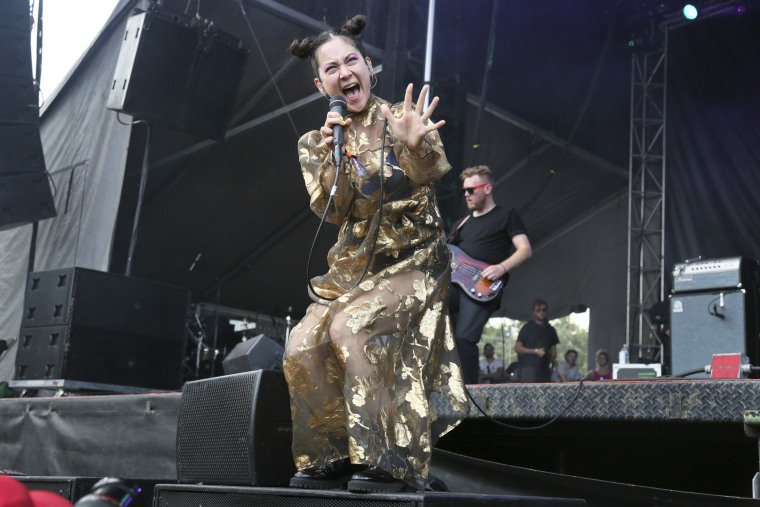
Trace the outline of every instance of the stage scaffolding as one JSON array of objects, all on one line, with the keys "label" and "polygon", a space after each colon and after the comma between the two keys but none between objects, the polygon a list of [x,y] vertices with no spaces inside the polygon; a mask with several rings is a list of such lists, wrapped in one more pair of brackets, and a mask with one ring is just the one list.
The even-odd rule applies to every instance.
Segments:
[{"label": "stage scaffolding", "polygon": [[[640,40],[632,39],[629,165],[629,194],[627,304],[626,342],[631,352],[631,360],[635,362],[645,361],[666,364],[664,346],[658,333],[658,323],[654,322],[649,312],[655,304],[665,300],[665,239],[666,163],[667,75],[668,39],[671,30],[698,22],[686,20],[680,12],[665,13],[662,18],[648,20],[648,26],[636,35],[644,35]],[[737,8],[738,1],[707,0],[700,5],[699,21]]]},{"label": "stage scaffolding", "polygon": [[631,63],[631,90],[629,172],[628,275],[628,293],[626,334],[632,361],[649,358],[657,362],[663,362],[662,343],[656,333],[647,310],[664,298],[665,192],[666,152],[667,39],[668,29],[663,28],[660,42],[649,50],[633,52]]}]

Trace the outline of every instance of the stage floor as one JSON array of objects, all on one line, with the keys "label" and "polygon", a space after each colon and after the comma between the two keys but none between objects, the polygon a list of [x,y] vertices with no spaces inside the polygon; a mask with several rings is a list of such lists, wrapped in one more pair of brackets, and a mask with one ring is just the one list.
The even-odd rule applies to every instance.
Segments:
[{"label": "stage floor", "polygon": [[[703,494],[752,498],[752,478],[758,470],[758,441],[744,434],[744,412],[760,409],[760,382],[755,380],[648,380],[644,381],[609,381],[560,384],[513,384],[468,386],[473,398],[467,420],[437,444],[438,452],[450,452],[495,464],[562,476]],[[117,477],[176,482],[176,441],[181,392],[144,394],[18,398],[0,400],[0,468],[32,476]],[[491,421],[475,407],[475,403],[497,421]],[[455,482],[459,488],[466,488],[469,481]],[[439,470],[451,483],[452,474]],[[510,484],[513,491],[526,492]]]}]

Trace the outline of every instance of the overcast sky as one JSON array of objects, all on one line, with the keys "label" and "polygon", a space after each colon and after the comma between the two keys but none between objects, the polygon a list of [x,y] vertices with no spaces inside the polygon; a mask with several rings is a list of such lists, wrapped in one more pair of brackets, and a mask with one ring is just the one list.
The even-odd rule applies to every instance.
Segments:
[{"label": "overcast sky", "polygon": [[[41,91],[44,98],[49,97],[74,64],[89,46],[107,20],[119,0],[43,0],[43,46]],[[36,42],[36,29],[32,38],[32,49],[33,69],[35,68]],[[30,0],[30,4],[34,6],[33,17],[37,19],[37,0]]]}]

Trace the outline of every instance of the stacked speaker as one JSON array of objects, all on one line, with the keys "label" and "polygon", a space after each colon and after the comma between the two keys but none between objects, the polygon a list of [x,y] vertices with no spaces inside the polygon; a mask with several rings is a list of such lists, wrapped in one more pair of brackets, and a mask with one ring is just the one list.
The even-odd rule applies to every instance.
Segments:
[{"label": "stacked speaker", "polygon": [[79,268],[66,268],[57,270],[31,273],[28,278],[16,363],[15,382],[33,381],[68,380],[86,383],[164,389],[180,389],[186,341],[186,321],[189,309],[190,294],[187,290],[137,278]]},{"label": "stacked speaker", "polygon": [[38,94],[32,76],[31,59],[29,2],[25,0],[4,0],[0,5],[0,230],[52,217],[56,214],[46,172],[39,132]]},{"label": "stacked speaker", "polygon": [[753,365],[760,365],[760,339],[758,335],[758,279],[760,268],[757,260],[740,257],[708,260],[676,264],[673,271],[673,293],[670,297],[672,374],[678,374],[710,365],[714,354],[741,353],[747,356]]}]

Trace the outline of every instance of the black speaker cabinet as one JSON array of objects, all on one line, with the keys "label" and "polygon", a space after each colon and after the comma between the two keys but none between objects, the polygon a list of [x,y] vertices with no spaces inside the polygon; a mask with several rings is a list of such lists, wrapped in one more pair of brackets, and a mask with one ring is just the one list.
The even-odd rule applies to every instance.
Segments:
[{"label": "black speaker cabinet", "polygon": [[263,370],[282,370],[282,364],[284,351],[284,347],[266,335],[259,335],[255,337],[239,343],[235,346],[225,358],[223,362],[223,368],[226,375],[262,369]]},{"label": "black speaker cabinet", "polygon": [[[672,373],[676,374],[711,364],[713,354],[726,353],[742,353],[748,356],[751,364],[757,365],[760,359],[757,323],[758,314],[755,294],[747,290],[733,290],[671,295],[670,300]],[[707,375],[696,375],[695,377],[703,377]]]},{"label": "black speaker cabinet", "polygon": [[107,108],[125,112],[154,124],[163,125],[211,139],[223,140],[234,104],[247,57],[247,52],[239,40],[214,28],[212,24],[175,15],[168,16],[159,12],[141,12],[128,19],[108,101]]},{"label": "black speaker cabinet", "polygon": [[291,452],[292,436],[288,389],[282,372],[263,370],[188,382],[184,385],[179,412],[177,434],[177,475],[180,482],[212,484],[271,486],[287,485],[295,470]]},{"label": "black speaker cabinet", "polygon": [[61,496],[72,503],[89,493],[90,489],[100,479],[96,478],[62,477],[22,476],[13,476],[14,479],[24,484],[28,490],[39,490],[51,492]]},{"label": "black speaker cabinet", "polygon": [[178,389],[182,384],[182,365],[185,353],[186,325],[190,299],[189,291],[147,280],[80,268],[67,268],[56,270],[31,273],[28,278],[16,363],[16,380],[62,379],[96,383],[164,389]]},{"label": "black speaker cabinet", "polygon": [[56,212],[46,172],[39,132],[39,115],[37,91],[32,77],[29,14],[29,2],[25,0],[7,0],[0,3],[0,230],[56,216]]},{"label": "black speaker cabinet", "polygon": [[[24,484],[28,490],[40,490],[54,493],[73,503],[92,492],[95,485],[102,478],[76,477],[34,476],[13,476],[14,479]],[[120,505],[140,505],[147,506],[151,504],[155,485],[161,481],[140,479],[119,479],[123,485],[134,489],[134,495],[126,495],[124,489],[108,487],[99,492],[114,495],[108,498],[101,498],[99,503],[105,505],[116,504],[120,501]],[[99,490],[102,485],[98,485]]]},{"label": "black speaker cabinet", "polygon": [[189,507],[193,506],[214,507],[240,506],[263,507],[292,507],[297,506],[320,507],[484,507],[536,507],[585,506],[587,501],[580,499],[556,498],[530,496],[456,493],[442,492],[408,493],[383,493],[359,494],[335,490],[301,490],[294,488],[251,488],[223,486],[171,485],[157,484],[154,491],[154,507]]}]

